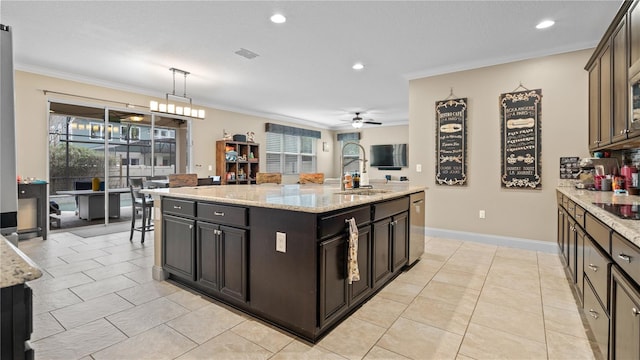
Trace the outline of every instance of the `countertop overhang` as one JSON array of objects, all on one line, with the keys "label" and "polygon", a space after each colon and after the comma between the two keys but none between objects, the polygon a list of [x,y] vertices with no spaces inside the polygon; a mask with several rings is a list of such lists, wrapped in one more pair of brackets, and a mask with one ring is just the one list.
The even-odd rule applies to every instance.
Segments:
[{"label": "countertop overhang", "polygon": [[636,245],[640,248],[640,220],[628,220],[620,218],[597,206],[593,203],[604,203],[630,205],[640,206],[640,196],[628,195],[616,195],[612,192],[593,191],[577,189],[569,187],[557,187],[558,191],[569,197],[573,201],[592,214],[605,224]]},{"label": "countertop overhang", "polygon": [[0,288],[8,287],[21,284],[41,277],[42,273],[35,263],[21,251],[2,236],[0,234]]},{"label": "countertop overhang", "polygon": [[374,191],[383,190],[387,192],[364,195],[353,193],[343,194],[338,185],[313,185],[309,184],[299,185],[279,185],[273,184],[251,185],[237,185],[205,186],[172,188],[150,189],[143,190],[143,192],[156,196],[165,197],[172,197],[250,206],[316,213],[321,213],[394,198],[426,190],[425,186],[412,185],[408,184],[393,184],[375,185]]}]

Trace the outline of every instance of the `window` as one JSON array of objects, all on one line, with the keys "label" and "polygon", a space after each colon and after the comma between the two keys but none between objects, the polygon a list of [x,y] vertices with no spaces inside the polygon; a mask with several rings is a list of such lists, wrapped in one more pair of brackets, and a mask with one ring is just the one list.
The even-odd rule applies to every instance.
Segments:
[{"label": "window", "polygon": [[267,158],[266,165],[266,172],[279,172],[285,174],[298,174],[302,172],[316,172],[317,165],[316,162],[316,138],[304,136],[267,132],[266,154]]},{"label": "window", "polygon": [[359,143],[359,140],[348,140],[350,141],[342,140],[341,143],[341,149],[343,149],[343,159],[344,172],[350,172],[350,173],[358,171],[359,172],[361,168],[359,159],[361,155],[360,153],[361,151],[360,147],[354,145],[350,145],[345,148],[344,145],[348,143],[348,142]]},{"label": "window", "polygon": [[[97,123],[91,122],[89,126],[90,128],[90,138],[93,139],[104,139],[105,134],[104,133],[104,124]],[[108,131],[108,138],[110,141],[111,137],[112,131],[113,126],[109,124]]]}]

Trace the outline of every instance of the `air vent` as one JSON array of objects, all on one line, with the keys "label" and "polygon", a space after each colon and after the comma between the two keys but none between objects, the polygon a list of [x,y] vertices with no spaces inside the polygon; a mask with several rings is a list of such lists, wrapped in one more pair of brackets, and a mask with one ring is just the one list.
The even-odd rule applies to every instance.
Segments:
[{"label": "air vent", "polygon": [[241,49],[235,52],[235,54],[236,54],[251,60],[259,56],[260,55],[249,50],[242,48]]}]

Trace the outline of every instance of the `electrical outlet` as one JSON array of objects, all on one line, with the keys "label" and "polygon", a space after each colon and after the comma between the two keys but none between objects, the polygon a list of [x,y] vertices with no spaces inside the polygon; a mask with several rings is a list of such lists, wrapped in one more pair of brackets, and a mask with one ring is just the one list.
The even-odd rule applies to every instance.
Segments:
[{"label": "electrical outlet", "polygon": [[480,219],[484,219],[486,218],[486,214],[485,210],[479,210],[479,217]]},{"label": "electrical outlet", "polygon": [[422,166],[421,164],[417,164],[416,167],[416,172],[421,172],[422,170]]},{"label": "electrical outlet", "polygon": [[212,165],[208,165],[208,171],[212,171],[213,169]]},{"label": "electrical outlet", "polygon": [[286,253],[286,233],[280,232],[276,232],[276,251],[284,253]]}]

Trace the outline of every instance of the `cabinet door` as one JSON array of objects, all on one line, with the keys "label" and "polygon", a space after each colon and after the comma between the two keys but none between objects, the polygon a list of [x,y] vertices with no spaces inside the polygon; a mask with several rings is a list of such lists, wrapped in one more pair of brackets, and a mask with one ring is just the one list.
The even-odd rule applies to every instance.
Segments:
[{"label": "cabinet door", "polygon": [[612,123],[611,119],[612,101],[611,54],[611,48],[607,46],[600,58],[600,120],[599,127],[600,129],[599,146],[604,146],[611,143],[611,135]]},{"label": "cabinet door", "polygon": [[195,238],[196,232],[194,220],[187,219],[165,214],[163,218],[163,268],[170,273],[183,277],[190,280],[195,280]]},{"label": "cabinet door", "polygon": [[352,282],[349,288],[349,304],[350,306],[358,302],[369,294],[372,288],[371,266],[372,242],[371,226],[366,226],[358,228],[359,235],[358,246],[358,267],[361,280]]},{"label": "cabinet door", "polygon": [[347,235],[341,235],[322,242],[319,247],[320,285],[319,324],[321,328],[345,312],[348,306],[346,273],[347,269]]},{"label": "cabinet door", "polygon": [[584,258],[585,241],[591,241],[586,239],[586,235],[584,231],[581,227],[577,226],[576,229],[576,269],[576,282],[578,290],[578,294],[580,305],[584,304],[583,303],[584,285]]},{"label": "cabinet door", "polygon": [[600,65],[597,59],[589,70],[589,144],[589,149],[593,150],[599,147],[600,133]]},{"label": "cabinet door", "polygon": [[567,245],[567,261],[570,275],[571,279],[575,284],[576,280],[576,222],[571,218],[569,218],[569,229]]},{"label": "cabinet door", "polygon": [[220,226],[219,244],[220,262],[220,291],[225,294],[233,298],[243,301],[247,301],[247,247],[248,231],[232,227]]},{"label": "cabinet door", "polygon": [[622,273],[617,266],[612,266],[612,298],[610,350],[612,359],[636,359],[640,358],[640,295],[637,289],[631,281],[625,276]]},{"label": "cabinet door", "polygon": [[636,1],[629,10],[629,17],[628,15],[629,23],[629,43],[630,65],[634,65],[640,61],[640,1]]},{"label": "cabinet door", "polygon": [[629,127],[628,122],[628,118],[629,110],[627,105],[628,99],[628,73],[627,38],[627,31],[626,21],[622,20],[612,36],[612,83],[613,106],[612,109],[612,141],[615,142],[626,140]]},{"label": "cabinet door", "polygon": [[393,259],[393,266],[392,271],[396,272],[401,270],[403,266],[407,264],[408,260],[408,237],[409,231],[408,212],[405,212],[393,217],[392,226],[392,232],[393,234],[392,239],[393,249],[392,253]]},{"label": "cabinet door", "polygon": [[557,229],[557,240],[560,251],[563,255],[564,258],[565,238],[565,228],[566,216],[565,212],[563,208],[559,206],[558,208]]},{"label": "cabinet door", "polygon": [[219,238],[217,234],[218,230],[218,226],[204,222],[198,222],[197,227],[197,281],[203,286],[219,292],[220,286],[218,278],[219,270]]},{"label": "cabinet door", "polygon": [[374,288],[378,287],[390,277],[392,272],[391,261],[391,218],[386,218],[373,224],[373,278]]}]

